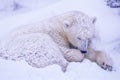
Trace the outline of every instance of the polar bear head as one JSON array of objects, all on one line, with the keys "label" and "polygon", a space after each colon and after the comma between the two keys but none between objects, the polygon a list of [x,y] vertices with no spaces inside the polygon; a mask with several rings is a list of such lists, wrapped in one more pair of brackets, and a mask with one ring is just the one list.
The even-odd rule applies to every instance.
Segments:
[{"label": "polar bear head", "polygon": [[77,12],[72,12],[71,14],[67,14],[67,18],[66,16],[63,21],[64,25],[64,30],[68,40],[71,44],[79,49],[82,53],[86,53],[87,51],[88,44],[90,40],[94,37],[95,29],[95,24],[96,18],[91,18],[84,14],[85,13]]}]

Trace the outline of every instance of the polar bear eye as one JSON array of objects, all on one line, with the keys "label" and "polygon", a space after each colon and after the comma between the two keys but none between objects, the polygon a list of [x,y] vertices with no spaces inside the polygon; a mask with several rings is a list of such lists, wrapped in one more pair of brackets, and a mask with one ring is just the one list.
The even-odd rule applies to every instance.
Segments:
[{"label": "polar bear eye", "polygon": [[79,41],[80,40],[82,39],[78,37]]},{"label": "polar bear eye", "polygon": [[69,24],[65,24],[65,25],[68,29],[69,25]]},{"label": "polar bear eye", "polygon": [[64,21],[65,27],[68,28],[72,25],[71,24],[69,21]]}]

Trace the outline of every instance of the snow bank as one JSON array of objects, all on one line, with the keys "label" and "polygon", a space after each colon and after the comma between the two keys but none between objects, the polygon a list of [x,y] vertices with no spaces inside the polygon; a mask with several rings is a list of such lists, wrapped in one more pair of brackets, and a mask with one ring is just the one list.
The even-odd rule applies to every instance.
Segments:
[{"label": "snow bank", "polygon": [[7,17],[5,16],[13,15],[21,13],[23,13],[37,9],[48,6],[49,5],[53,5],[51,4],[56,3],[61,0],[0,0],[0,17],[1,19]]},{"label": "snow bank", "polygon": [[[28,65],[24,62],[16,62],[8,61],[0,59],[0,62],[3,62],[1,63],[0,64],[0,76],[1,74],[0,79],[5,80],[49,80],[47,79],[52,80],[89,80],[87,79],[92,80],[105,80],[103,79],[110,80],[119,80],[119,76],[118,78],[120,72],[108,72],[103,70],[94,63],[89,62],[91,61],[86,60],[82,63],[81,64],[77,63],[70,63],[70,64],[67,69],[67,72],[65,73],[63,73],[58,65],[54,65],[46,67],[47,68],[43,68],[37,69],[39,68],[34,68]],[[89,68],[87,67],[90,66]]]}]

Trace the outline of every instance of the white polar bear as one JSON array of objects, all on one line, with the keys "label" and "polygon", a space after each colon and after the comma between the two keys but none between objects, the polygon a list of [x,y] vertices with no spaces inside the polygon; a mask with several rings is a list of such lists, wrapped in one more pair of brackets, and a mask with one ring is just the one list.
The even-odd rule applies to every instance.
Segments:
[{"label": "white polar bear", "polygon": [[[112,70],[112,66],[110,65],[106,55],[105,54],[101,52],[95,51],[90,47],[90,42],[95,35],[95,24],[94,26],[95,19],[93,18],[88,17],[87,15],[79,11],[71,11],[58,16],[48,19],[44,20],[33,24],[31,24],[21,27],[10,34],[9,34],[7,38],[3,39],[0,46],[0,56],[8,59],[12,59],[17,60],[22,59],[26,60],[29,64],[35,67],[44,67],[51,64],[57,64],[61,66],[63,71],[65,71],[68,64],[68,62],[72,62],[73,61],[77,62],[81,62],[85,57],[95,62],[103,68],[103,69]],[[81,54],[84,53],[86,54]]]}]

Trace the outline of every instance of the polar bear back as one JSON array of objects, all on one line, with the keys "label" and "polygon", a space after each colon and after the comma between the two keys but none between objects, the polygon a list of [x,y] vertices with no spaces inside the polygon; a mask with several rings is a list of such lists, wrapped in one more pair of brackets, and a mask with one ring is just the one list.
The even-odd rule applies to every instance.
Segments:
[{"label": "polar bear back", "polygon": [[[23,56],[27,56],[31,54],[32,53],[36,54],[39,53],[39,55],[43,56],[45,55],[49,57],[50,58],[56,56],[56,54],[60,56],[62,55],[57,47],[58,47],[56,43],[54,43],[54,42],[50,36],[46,34],[42,33],[31,33],[33,34],[28,34],[16,37],[15,39],[7,42],[4,42],[6,43],[2,45],[3,47],[3,51],[5,47],[5,51],[3,53],[9,54],[11,57],[11,58],[13,57],[17,59],[22,57]],[[53,45],[55,46],[52,46]],[[56,52],[58,53],[55,53]]]},{"label": "polar bear back", "polygon": [[34,67],[40,68],[45,67],[49,65],[56,64],[60,65],[63,71],[65,71],[68,64],[68,60],[67,62],[63,55],[58,46],[48,34],[42,33],[33,33],[31,34],[25,34],[17,37],[10,41],[9,39],[8,42],[4,41],[1,43],[4,43],[0,46],[2,47],[0,50],[0,57],[11,60],[24,60],[30,65]]}]

